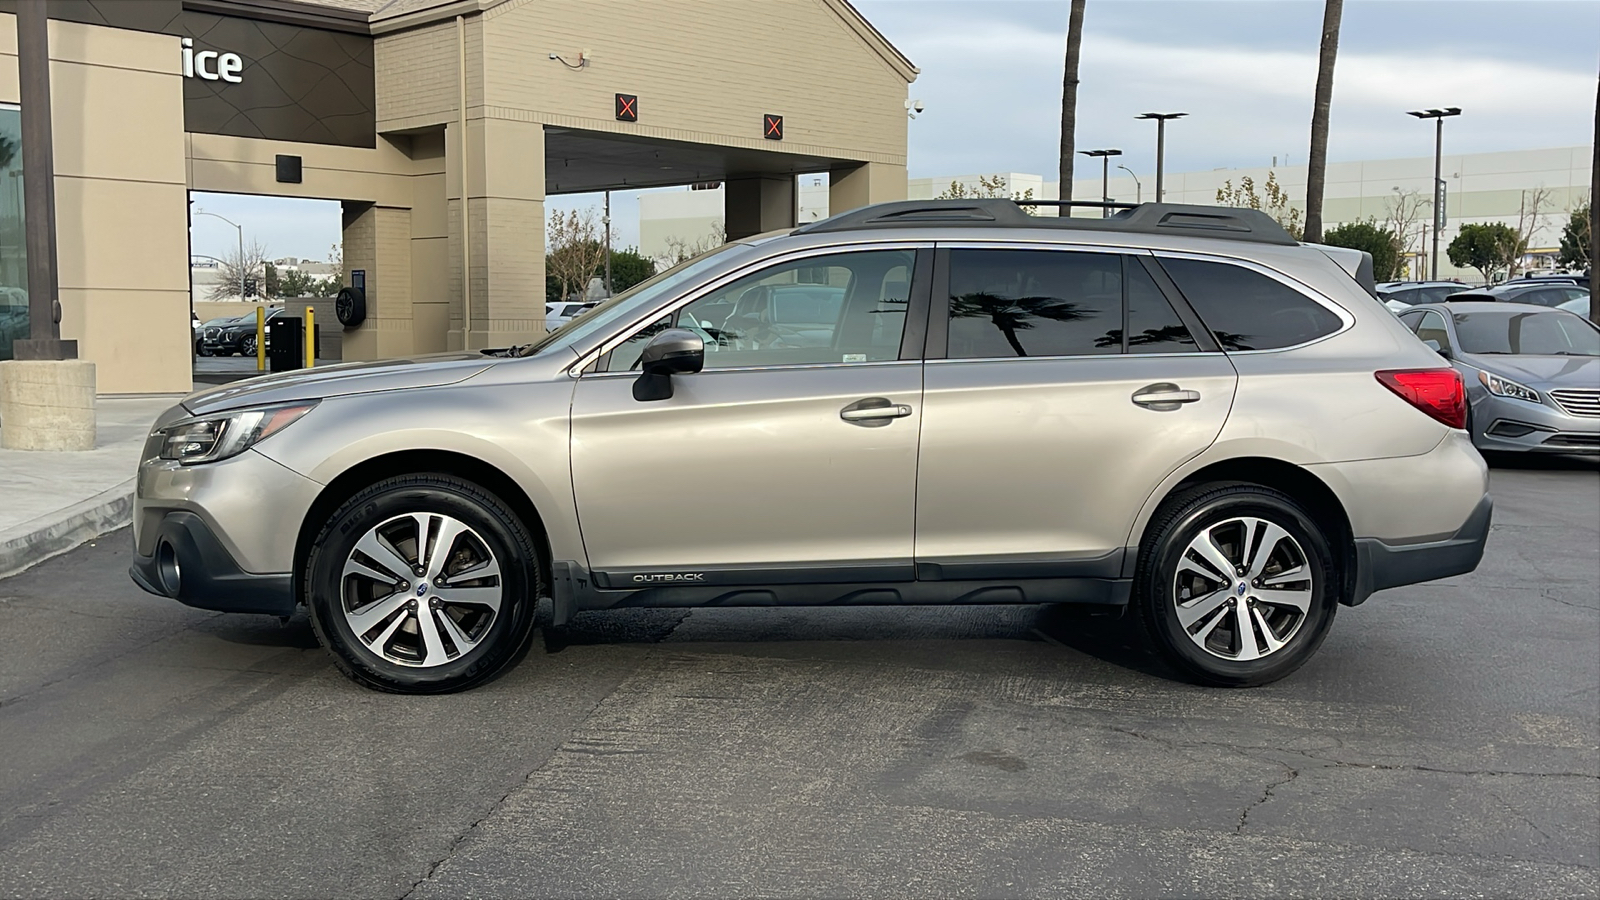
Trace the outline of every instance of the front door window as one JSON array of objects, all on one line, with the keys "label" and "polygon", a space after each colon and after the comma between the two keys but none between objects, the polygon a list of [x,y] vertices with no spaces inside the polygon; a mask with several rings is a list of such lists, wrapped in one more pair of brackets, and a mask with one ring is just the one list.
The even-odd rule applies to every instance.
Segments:
[{"label": "front door window", "polygon": [[612,352],[607,371],[626,371],[636,368],[642,348],[651,336],[668,327],[682,327],[700,334],[706,344],[705,369],[883,361],[898,359],[905,327],[910,278],[915,256],[912,250],[877,250],[812,257],[783,263],[734,281],[646,327]]}]

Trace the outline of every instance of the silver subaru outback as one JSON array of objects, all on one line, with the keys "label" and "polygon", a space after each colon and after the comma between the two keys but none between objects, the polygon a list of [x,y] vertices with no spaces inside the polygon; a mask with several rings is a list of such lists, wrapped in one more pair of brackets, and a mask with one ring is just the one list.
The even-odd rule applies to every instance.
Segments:
[{"label": "silver subaru outback", "polygon": [[555,627],[579,611],[640,607],[867,604],[1072,603],[1131,609],[1155,649],[1186,677],[1217,686],[1261,685],[1293,672],[1318,649],[1340,605],[1357,606],[1377,590],[1469,572],[1480,562],[1491,516],[1485,465],[1466,434],[1463,379],[1362,288],[1371,266],[1360,254],[1300,244],[1258,211],[1146,204],[1104,219],[1033,217],[1009,200],[889,202],[727,245],[657,276],[532,345],[327,368],[254,380],[194,394],[156,421],[138,473],[132,577],[146,590],[206,609],[290,616],[302,605],[340,670],[370,688],[423,694],[470,688],[504,672],[531,642],[538,598],[551,597]]}]

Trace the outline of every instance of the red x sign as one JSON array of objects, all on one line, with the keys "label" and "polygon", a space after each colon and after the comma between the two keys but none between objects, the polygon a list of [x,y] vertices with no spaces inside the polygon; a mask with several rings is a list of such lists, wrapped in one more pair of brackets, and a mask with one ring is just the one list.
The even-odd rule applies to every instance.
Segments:
[{"label": "red x sign", "polygon": [[783,140],[783,119],[782,115],[765,114],[763,118],[764,134],[764,138],[772,140]]},{"label": "red x sign", "polygon": [[615,97],[615,118],[621,121],[636,122],[638,118],[638,99],[636,95],[617,93]]}]

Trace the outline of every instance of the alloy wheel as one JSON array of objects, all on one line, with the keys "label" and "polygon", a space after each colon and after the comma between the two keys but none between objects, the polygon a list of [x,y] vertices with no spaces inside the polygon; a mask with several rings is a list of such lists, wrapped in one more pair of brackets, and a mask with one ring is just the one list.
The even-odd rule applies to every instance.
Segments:
[{"label": "alloy wheel", "polygon": [[1193,538],[1179,560],[1173,586],[1178,623],[1191,640],[1210,655],[1229,660],[1247,661],[1269,656],[1286,647],[1305,623],[1314,598],[1315,577],[1302,546],[1288,531],[1270,520],[1252,517],[1232,517],[1208,526]]},{"label": "alloy wheel", "polygon": [[390,662],[404,666],[430,668],[458,660],[481,644],[499,616],[503,599],[500,564],[483,538],[466,524],[450,516],[432,513],[414,513],[392,517],[366,532],[349,553],[341,575],[340,601],[345,621],[364,648]]}]

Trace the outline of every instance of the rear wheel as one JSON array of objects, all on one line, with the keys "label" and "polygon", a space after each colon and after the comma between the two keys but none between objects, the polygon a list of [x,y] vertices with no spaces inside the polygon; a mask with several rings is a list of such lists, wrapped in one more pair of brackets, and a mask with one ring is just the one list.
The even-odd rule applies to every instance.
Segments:
[{"label": "rear wheel", "polygon": [[517,516],[479,486],[444,474],[388,478],[358,493],[335,511],[313,545],[307,564],[305,592],[316,633],[345,674],[368,687],[400,693],[443,693],[471,688],[498,676],[519,658],[531,636],[539,577],[535,541]]},{"label": "rear wheel", "polygon": [[1140,552],[1134,598],[1142,624],[1152,644],[1172,665],[1198,682],[1220,686],[1249,686],[1269,683],[1290,674],[1313,656],[1332,622],[1337,604],[1334,572],[1328,540],[1315,520],[1287,495],[1260,485],[1232,483],[1200,486],[1171,497],[1153,519]]}]

